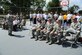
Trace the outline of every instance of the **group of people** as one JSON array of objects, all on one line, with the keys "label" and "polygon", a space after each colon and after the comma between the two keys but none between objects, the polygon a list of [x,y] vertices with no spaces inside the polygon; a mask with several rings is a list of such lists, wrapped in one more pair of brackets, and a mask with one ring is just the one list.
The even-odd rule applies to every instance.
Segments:
[{"label": "group of people", "polygon": [[20,17],[18,14],[14,15],[10,12],[4,17],[2,24],[2,28],[8,30],[8,35],[12,35],[10,36],[14,35],[12,33],[12,31],[16,31],[24,29],[23,28],[23,25],[24,27],[26,22],[24,21],[27,21],[23,18],[25,18],[22,14],[21,12]]},{"label": "group of people", "polygon": [[[80,34],[82,29],[82,18],[80,14],[78,13],[70,14],[72,13],[68,12],[64,14],[62,13],[58,14],[57,12],[53,13],[54,12],[44,13],[39,13],[39,11],[36,15],[36,13],[30,13],[29,15],[30,21],[30,25],[33,24],[32,27],[32,35],[31,39],[35,38],[36,42],[38,40],[44,40],[44,38],[47,42],[45,43],[49,43],[49,45],[53,44],[54,42],[57,43],[61,42],[62,40],[66,39],[66,36],[70,36],[71,37],[70,35],[72,34],[76,35],[75,38],[75,43],[76,43],[78,38],[81,37],[82,37]],[[2,24],[3,29],[8,29],[8,35],[12,36],[12,31],[17,31],[17,29],[22,29],[23,27],[24,25],[25,27],[26,20],[24,16],[23,16],[21,12],[20,17],[18,14],[14,15],[11,14],[11,12],[7,14],[2,23]],[[56,41],[53,40],[56,39]]]},{"label": "group of people", "polygon": [[[70,34],[72,34],[76,35],[75,38],[75,42],[76,44],[77,40],[81,35],[80,34],[82,27],[82,18],[80,14],[78,13],[71,14],[69,11],[67,14],[61,14],[63,13],[57,14],[57,13],[56,11],[54,15],[51,11],[50,13],[43,13],[45,14],[40,13],[36,14],[36,13],[31,14],[33,13],[30,13],[30,22],[33,22],[34,26],[33,24],[32,31],[32,35],[31,39],[35,38],[35,41],[40,40],[46,39],[44,40],[48,41],[45,43],[49,43],[49,45],[53,44],[54,42],[53,38],[54,39],[56,39],[55,43],[58,43],[62,41],[62,39],[65,39],[67,37],[65,36],[70,36],[71,38]],[[35,24],[34,22],[35,20]]]}]

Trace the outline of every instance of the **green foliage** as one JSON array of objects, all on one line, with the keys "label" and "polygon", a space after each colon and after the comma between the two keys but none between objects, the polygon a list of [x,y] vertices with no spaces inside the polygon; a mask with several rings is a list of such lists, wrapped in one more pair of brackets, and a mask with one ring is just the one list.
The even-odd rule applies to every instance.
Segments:
[{"label": "green foliage", "polygon": [[31,0],[31,4],[34,8],[31,10],[36,11],[34,10],[38,11],[42,11],[42,10],[45,5],[45,1],[43,0]]},{"label": "green foliage", "polygon": [[60,3],[59,0],[52,0],[52,2],[54,2],[56,7],[58,7]]},{"label": "green foliage", "polygon": [[80,14],[82,15],[82,10],[80,10],[79,13]]},{"label": "green foliage", "polygon": [[60,13],[61,9],[60,6],[59,2],[60,4],[59,0],[51,0],[53,1],[49,2],[47,6],[49,12],[50,11],[54,11],[52,12],[59,11]]},{"label": "green foliage", "polygon": [[5,10],[9,10],[10,8],[10,6],[4,4],[3,7]]},{"label": "green foliage", "polygon": [[48,7],[55,7],[55,3],[53,2],[49,2],[48,5]]},{"label": "green foliage", "polygon": [[32,0],[12,0],[10,1],[18,7],[24,7],[22,8],[30,7],[31,3]]},{"label": "green foliage", "polygon": [[74,13],[79,9],[79,6],[77,5],[73,5],[73,6],[69,8],[69,12],[70,10],[73,14]]},{"label": "green foliage", "polygon": [[48,7],[59,7],[59,0],[52,0],[52,1],[48,3]]},{"label": "green foliage", "polygon": [[[43,8],[45,4],[45,1],[44,0],[11,0],[12,4],[9,3],[8,1],[4,0],[2,1],[2,0],[0,0],[0,4],[2,4],[2,5],[6,11],[10,9],[14,10],[16,8],[18,10],[19,13],[21,9],[21,11],[24,11],[24,12],[28,10],[30,10],[29,8],[30,8],[31,5],[36,6],[37,8]],[[12,4],[14,4],[12,5]]]},{"label": "green foliage", "polygon": [[45,5],[45,1],[43,0],[34,0],[32,1],[31,1],[33,6],[37,6],[37,8],[43,8]]},{"label": "green foliage", "polygon": [[6,14],[7,12],[10,8],[11,4],[7,1],[3,0],[4,1],[1,0],[0,3],[0,4],[3,8],[3,10],[4,8],[3,13],[5,12]]}]

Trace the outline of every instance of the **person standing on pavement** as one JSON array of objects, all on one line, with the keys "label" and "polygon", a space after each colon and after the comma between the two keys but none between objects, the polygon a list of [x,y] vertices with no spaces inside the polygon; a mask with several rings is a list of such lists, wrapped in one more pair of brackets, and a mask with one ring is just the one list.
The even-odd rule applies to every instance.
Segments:
[{"label": "person standing on pavement", "polygon": [[7,14],[8,26],[8,35],[13,36],[12,32],[13,28],[13,17],[11,13],[11,12],[10,10],[8,14]]},{"label": "person standing on pavement", "polygon": [[30,19],[30,24],[31,26],[33,19],[33,15],[31,11],[29,15]]},{"label": "person standing on pavement", "polygon": [[67,24],[71,24],[71,22],[72,14],[69,12],[68,11],[67,18]]},{"label": "person standing on pavement", "polygon": [[37,24],[36,15],[35,11],[33,14],[33,24]]},{"label": "person standing on pavement", "polygon": [[13,31],[17,31],[18,20],[17,19],[15,15],[13,18]]},{"label": "person standing on pavement", "polygon": [[57,10],[54,15],[54,20],[56,21],[57,20],[59,15],[58,16]]}]

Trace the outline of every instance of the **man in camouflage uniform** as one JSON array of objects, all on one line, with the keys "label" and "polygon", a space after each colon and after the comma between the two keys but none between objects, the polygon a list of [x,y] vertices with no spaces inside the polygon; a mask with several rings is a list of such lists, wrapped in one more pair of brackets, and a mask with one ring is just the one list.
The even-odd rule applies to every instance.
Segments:
[{"label": "man in camouflage uniform", "polygon": [[56,37],[57,33],[58,35],[59,25],[57,20],[56,22],[54,22],[53,30],[51,31],[49,35],[50,43],[49,45],[53,44],[53,37]]},{"label": "man in camouflage uniform", "polygon": [[32,30],[32,35],[31,39],[35,38],[35,36],[36,30],[40,28],[41,23],[37,23],[36,25],[33,25]]},{"label": "man in camouflage uniform", "polygon": [[12,34],[13,26],[13,15],[12,17],[11,12],[10,10],[8,16],[7,14],[8,26],[8,35],[13,36]]},{"label": "man in camouflage uniform", "polygon": [[67,28],[65,36],[69,34],[76,34],[75,38],[75,42],[73,43],[76,43],[77,39],[80,35],[80,30],[81,26],[80,28],[80,23],[78,22],[76,18],[75,18],[71,24],[69,28],[68,26],[68,30]]},{"label": "man in camouflage uniform", "polygon": [[42,29],[43,30],[45,27],[45,23],[46,25],[45,20],[41,20],[41,23],[39,28],[37,28],[36,33],[36,37],[35,35],[36,42],[38,40],[40,35]]},{"label": "man in camouflage uniform", "polygon": [[80,28],[80,23],[78,22],[77,21],[76,17],[68,28],[67,27],[66,34],[71,33],[77,33],[77,32]]},{"label": "man in camouflage uniform", "polygon": [[49,39],[49,34],[52,30],[53,28],[53,24],[51,23],[51,19],[48,19],[47,24],[46,22],[45,30],[44,28],[41,32],[41,36],[43,40],[44,39],[44,35],[45,35],[47,42],[46,42],[47,44],[50,40]]},{"label": "man in camouflage uniform", "polygon": [[[82,16],[81,17],[79,21],[81,26],[81,31],[80,29],[81,32],[82,33]],[[82,36],[82,34],[81,35],[80,33],[81,38]]]}]

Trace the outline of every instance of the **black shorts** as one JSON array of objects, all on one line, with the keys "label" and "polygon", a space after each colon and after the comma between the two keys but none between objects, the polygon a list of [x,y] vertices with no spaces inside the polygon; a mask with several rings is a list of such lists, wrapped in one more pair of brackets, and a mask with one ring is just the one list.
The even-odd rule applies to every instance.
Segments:
[{"label": "black shorts", "polygon": [[66,22],[69,24],[71,24],[71,19],[70,19]]},{"label": "black shorts", "polygon": [[30,18],[30,21],[32,21],[32,18]]}]

